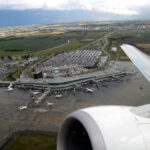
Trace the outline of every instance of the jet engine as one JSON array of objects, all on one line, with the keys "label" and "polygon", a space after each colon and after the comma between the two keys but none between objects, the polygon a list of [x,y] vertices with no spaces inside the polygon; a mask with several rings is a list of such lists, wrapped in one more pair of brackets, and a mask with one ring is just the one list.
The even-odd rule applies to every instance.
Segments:
[{"label": "jet engine", "polygon": [[150,105],[145,105],[138,107],[116,106],[107,106],[93,107],[79,110],[72,113],[68,116],[66,118],[63,122],[60,128],[58,136],[57,145],[57,150],[150,150]]}]

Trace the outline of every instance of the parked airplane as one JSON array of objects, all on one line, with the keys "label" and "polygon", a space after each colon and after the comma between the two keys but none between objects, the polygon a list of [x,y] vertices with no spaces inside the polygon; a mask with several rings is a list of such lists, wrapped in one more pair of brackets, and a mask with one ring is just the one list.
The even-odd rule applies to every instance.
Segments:
[{"label": "parked airplane", "polygon": [[10,84],[7,89],[8,92],[13,91],[15,90],[12,88],[12,84]]},{"label": "parked airplane", "polygon": [[93,93],[93,90],[89,88],[86,88],[85,91],[91,93]]},{"label": "parked airplane", "polygon": [[51,103],[47,102],[47,106],[49,106],[49,107],[53,105],[53,103]]},{"label": "parked airplane", "polygon": [[63,96],[60,94],[58,95],[56,95],[55,98],[61,98]]},{"label": "parked airplane", "polygon": [[[150,150],[150,104],[137,107],[125,106],[106,106],[92,107],[79,110],[74,112],[67,116],[63,122],[59,131],[57,143],[57,150]],[[141,71],[148,81],[150,81],[150,57],[144,54],[134,47],[129,45],[122,45],[121,47],[137,67]]]},{"label": "parked airplane", "polygon": [[17,108],[20,110],[26,110],[27,108],[27,106],[21,106]]}]

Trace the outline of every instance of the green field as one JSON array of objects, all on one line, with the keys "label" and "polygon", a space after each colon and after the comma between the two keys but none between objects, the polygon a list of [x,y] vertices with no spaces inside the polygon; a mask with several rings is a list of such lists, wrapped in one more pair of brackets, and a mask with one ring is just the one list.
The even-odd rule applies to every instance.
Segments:
[{"label": "green field", "polygon": [[[67,43],[68,39],[71,42],[67,45],[70,47],[77,48],[83,46],[91,41],[85,39],[90,39],[95,40],[103,36],[107,32],[103,31],[70,31],[72,32],[61,33],[63,34],[49,35],[40,35],[34,36],[16,37],[10,37],[0,38],[0,56],[17,55],[22,55],[32,53],[34,53],[45,50],[50,50],[53,48],[63,44]],[[65,49],[62,50],[65,51]],[[75,46],[76,45],[78,46]]]},{"label": "green field", "polygon": [[6,150],[56,150],[56,137],[57,139],[56,135],[52,135],[40,134],[23,134],[18,136],[17,136],[15,140],[10,144]]},{"label": "green field", "polygon": [[150,41],[150,32],[118,32],[116,33],[115,33],[109,37],[109,45],[108,49],[110,50],[111,47],[117,47],[117,52],[110,52],[113,60],[128,60],[128,59],[125,53],[121,50],[120,46],[123,44],[130,44],[135,46],[144,52],[150,55],[150,45],[149,47]]}]

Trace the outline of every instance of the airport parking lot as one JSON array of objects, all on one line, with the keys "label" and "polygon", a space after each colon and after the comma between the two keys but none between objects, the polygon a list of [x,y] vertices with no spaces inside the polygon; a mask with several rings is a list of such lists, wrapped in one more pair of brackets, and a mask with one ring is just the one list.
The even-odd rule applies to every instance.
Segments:
[{"label": "airport parking lot", "polygon": [[70,52],[66,53],[62,53],[50,58],[43,63],[38,66],[35,70],[36,74],[38,74],[42,72],[43,77],[46,78],[51,78],[59,76],[65,77],[77,75],[84,74],[88,72],[89,70],[87,69],[95,68],[97,67],[100,60],[101,51],[95,50],[78,50]]},{"label": "airport parking lot", "polygon": [[67,65],[73,65],[71,64],[77,65],[75,64],[80,65],[81,65],[86,68],[89,67],[93,67],[95,65],[96,61],[99,57],[101,55],[101,51],[95,50],[76,50],[78,51],[74,51],[66,53],[59,54],[56,56],[49,59],[45,62],[39,66],[39,68],[46,67],[50,66],[55,67]]}]

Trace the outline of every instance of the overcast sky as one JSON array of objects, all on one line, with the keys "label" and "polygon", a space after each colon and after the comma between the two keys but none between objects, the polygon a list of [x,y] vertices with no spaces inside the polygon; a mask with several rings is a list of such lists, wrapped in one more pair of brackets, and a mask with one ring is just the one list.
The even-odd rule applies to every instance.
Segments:
[{"label": "overcast sky", "polygon": [[48,24],[63,23],[78,22],[95,21],[99,21],[122,20],[150,20],[150,0],[0,0],[0,27],[11,26],[27,25],[36,24]]},{"label": "overcast sky", "polygon": [[35,9],[40,9],[59,10],[84,10],[101,12],[106,13],[110,13],[120,15],[125,15],[129,16],[134,15],[140,15],[141,11],[142,13],[146,6],[146,8],[150,8],[150,0],[0,0],[0,8],[1,10],[8,9],[18,10]]}]

